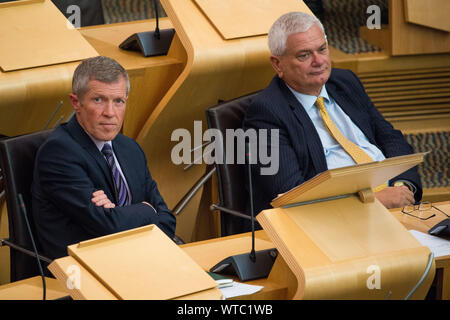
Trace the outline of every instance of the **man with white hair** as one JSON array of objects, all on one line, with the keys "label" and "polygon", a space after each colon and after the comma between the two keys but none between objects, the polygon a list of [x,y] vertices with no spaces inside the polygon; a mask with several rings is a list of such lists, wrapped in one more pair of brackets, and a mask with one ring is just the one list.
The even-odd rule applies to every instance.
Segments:
[{"label": "man with white hair", "polygon": [[[375,108],[356,75],[349,70],[332,68],[327,40],[323,26],[317,18],[302,12],[291,12],[280,17],[272,26],[268,35],[268,42],[271,53],[270,61],[277,74],[268,86],[255,97],[248,109],[244,121],[244,129],[279,129],[279,155],[280,163],[278,172],[273,175],[260,175],[262,164],[255,164],[252,169],[254,180],[255,213],[270,207],[270,201],[277,196],[329,169],[382,160],[386,158],[412,153],[412,148],[405,140],[401,132],[394,129]],[[421,200],[422,190],[417,168],[413,168],[391,180],[385,185],[374,190],[376,198],[388,208],[401,207]],[[267,138],[267,149],[271,150],[271,139],[270,134]]]}]

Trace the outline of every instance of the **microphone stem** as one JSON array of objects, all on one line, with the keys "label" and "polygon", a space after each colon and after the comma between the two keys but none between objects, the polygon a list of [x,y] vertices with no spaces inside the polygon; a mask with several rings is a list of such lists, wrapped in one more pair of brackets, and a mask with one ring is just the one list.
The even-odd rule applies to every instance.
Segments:
[{"label": "microphone stem", "polygon": [[159,17],[157,4],[157,0],[153,0],[155,13],[156,21],[156,26],[155,30],[154,35],[158,40],[160,39],[159,22]]},{"label": "microphone stem", "polygon": [[252,249],[250,253],[250,258],[252,262],[256,262],[255,245],[255,231],[254,218],[253,197],[252,183],[251,162],[251,155],[250,144],[247,144],[248,165],[249,192],[250,202],[251,220],[252,240]]}]

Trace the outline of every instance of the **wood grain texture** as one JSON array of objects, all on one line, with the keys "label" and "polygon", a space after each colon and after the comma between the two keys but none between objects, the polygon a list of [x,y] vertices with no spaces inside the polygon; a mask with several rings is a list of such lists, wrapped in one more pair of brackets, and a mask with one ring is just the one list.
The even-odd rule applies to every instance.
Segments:
[{"label": "wood grain texture", "polygon": [[[171,158],[171,150],[180,141],[171,141],[172,132],[177,129],[187,129],[191,135],[191,149],[202,144],[202,134],[207,128],[205,116],[205,109],[218,103],[219,100],[227,100],[262,89],[268,84],[274,73],[269,61],[269,53],[267,45],[267,36],[258,36],[229,40],[224,40],[211,23],[193,1],[185,0],[162,0],[162,5],[170,18],[187,56],[186,64],[180,75],[153,111],[138,134],[137,141],[143,148],[148,158],[153,176],[158,183],[159,189],[169,207],[173,207],[205,172],[204,162],[195,165],[187,171],[183,170],[186,165],[175,165]],[[177,219],[177,233],[186,241],[193,241],[196,217],[201,207],[207,210],[211,203],[201,206],[201,190]],[[287,5],[283,2],[279,4],[286,12],[302,9],[301,0],[293,7]],[[203,122],[200,136],[194,137],[194,124],[195,120]],[[191,156],[191,161],[202,158],[202,147]],[[169,52],[169,57],[176,53]]]},{"label": "wood grain texture", "polygon": [[281,4],[279,0],[249,0],[245,1],[237,0],[229,0],[225,1],[219,0],[194,0],[208,19],[214,26],[224,39],[230,40],[231,39],[263,35],[267,34],[271,26],[276,19],[286,12],[286,7],[297,8],[301,6],[297,11],[302,11],[311,13],[310,9],[301,1],[295,0],[285,0]]},{"label": "wood grain texture", "polygon": [[309,180],[281,195],[274,199],[271,204],[274,208],[287,206],[298,203],[357,193],[365,189],[374,188],[388,181],[392,178],[422,162],[425,153],[414,154],[389,158],[382,161],[368,163],[328,170],[317,175]]},{"label": "wood grain texture", "polygon": [[[450,33],[413,24],[407,22],[405,18],[405,2],[403,1],[389,0],[389,16],[391,35],[391,55],[415,54],[432,53],[439,53],[450,52]],[[433,10],[440,10],[443,8],[433,8]]]},{"label": "wood grain texture", "polygon": [[426,1],[416,0],[404,0],[405,12],[405,19],[410,23],[414,23],[423,26],[428,27],[447,32],[450,32],[450,20],[448,16],[450,9],[450,2],[446,0],[430,0]]},{"label": "wood grain texture", "polygon": [[0,68],[4,72],[69,62],[73,61],[77,61],[98,55],[96,51],[79,33],[50,0],[43,1],[31,1],[20,3],[10,3],[0,4],[0,27],[2,31],[0,34],[0,43],[2,47],[0,51]]},{"label": "wood grain texture", "polygon": [[[296,277],[298,285],[293,299],[403,299],[420,279],[426,267],[430,251],[419,243],[376,199],[374,203],[362,203],[356,195],[348,198],[324,202],[286,209],[277,208],[263,211],[256,217],[263,227]],[[432,268],[425,281],[413,295],[412,299],[424,299],[435,273],[434,261]],[[382,285],[378,290],[369,289],[368,283],[373,265],[380,271]]]},{"label": "wood grain texture", "polygon": [[154,224],[82,242],[68,247],[69,255],[73,257],[113,294],[117,299],[172,299],[217,287],[217,283],[210,277],[182,250],[158,228]]},{"label": "wood grain texture", "polygon": [[[42,299],[43,295],[42,284],[42,278],[39,276],[34,276],[36,277],[29,278],[19,281],[12,283],[7,284],[0,286],[0,300],[37,300]],[[63,286],[55,279],[46,277],[46,299],[51,300],[58,299],[69,295]]]}]

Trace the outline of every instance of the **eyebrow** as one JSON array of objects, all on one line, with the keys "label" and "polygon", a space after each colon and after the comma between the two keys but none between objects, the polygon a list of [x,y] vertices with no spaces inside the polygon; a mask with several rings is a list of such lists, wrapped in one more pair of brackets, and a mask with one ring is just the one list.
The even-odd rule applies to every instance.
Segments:
[{"label": "eyebrow", "polygon": [[[296,54],[310,52],[314,51],[315,50],[307,49],[303,49],[305,50],[300,50],[296,52]],[[327,45],[327,41],[326,41],[317,48],[320,49]]]},{"label": "eyebrow", "polygon": [[[93,96],[93,99],[97,98],[108,99],[109,99],[109,97],[105,95],[101,94],[97,94]],[[126,100],[127,98],[127,96],[115,96],[110,98],[113,100],[122,99],[122,100]]]}]

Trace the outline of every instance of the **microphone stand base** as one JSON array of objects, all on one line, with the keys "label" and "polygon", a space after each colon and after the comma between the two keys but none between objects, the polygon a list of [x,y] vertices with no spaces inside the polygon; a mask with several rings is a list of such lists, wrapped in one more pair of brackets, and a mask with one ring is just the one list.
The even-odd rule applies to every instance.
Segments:
[{"label": "microphone stand base", "polygon": [[172,29],[164,29],[160,30],[160,40],[155,36],[155,32],[153,31],[142,32],[133,34],[120,44],[119,47],[124,50],[141,52],[145,57],[154,56],[167,55],[169,49],[174,35],[176,30]]},{"label": "microphone stand base", "polygon": [[277,249],[273,248],[272,249],[260,250],[255,252],[256,261],[252,261],[249,253],[240,254],[231,256],[224,259],[210,269],[210,272],[234,275],[238,276],[240,281],[247,281],[261,278],[265,278],[269,275],[278,253]]}]

